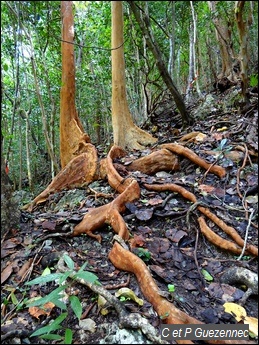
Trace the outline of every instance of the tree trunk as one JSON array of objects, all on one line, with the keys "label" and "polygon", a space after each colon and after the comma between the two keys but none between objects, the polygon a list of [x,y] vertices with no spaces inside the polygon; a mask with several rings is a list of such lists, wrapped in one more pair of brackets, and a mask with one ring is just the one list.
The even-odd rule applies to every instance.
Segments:
[{"label": "tree trunk", "polygon": [[18,229],[20,224],[20,212],[17,201],[14,200],[13,195],[13,190],[10,179],[8,176],[8,173],[5,168],[6,168],[3,152],[3,141],[4,139],[1,130],[1,239],[7,232]]},{"label": "tree trunk", "polygon": [[114,140],[114,144],[123,148],[132,149],[143,149],[145,145],[154,144],[157,140],[148,133],[142,130],[134,124],[128,105],[126,93],[126,88],[125,67],[123,42],[123,12],[122,1],[111,1],[112,19],[112,35],[111,39],[112,51],[112,121]]},{"label": "tree trunk", "polygon": [[[134,273],[146,298],[152,305],[164,323],[173,324],[201,324],[202,322],[177,309],[174,305],[162,296],[145,263],[133,253],[123,247],[124,241],[128,240],[130,235],[128,227],[121,214],[126,211],[126,204],[140,198],[141,190],[138,181],[130,174],[131,168],[148,174],[155,173],[161,169],[167,171],[172,171],[179,168],[178,160],[175,154],[183,156],[204,169],[208,172],[215,174],[221,178],[226,177],[226,169],[214,164],[210,164],[186,147],[176,143],[161,145],[159,150],[138,159],[125,167],[123,176],[119,173],[118,160],[127,154],[121,147],[113,145],[106,158],[98,160],[94,146],[86,142],[88,136],[84,133],[75,108],[75,85],[74,56],[73,45],[67,42],[73,43],[73,28],[72,1],[62,1],[61,6],[63,25],[62,60],[61,120],[60,124],[62,145],[62,162],[63,168],[46,189],[25,207],[30,211],[38,204],[47,200],[50,194],[69,188],[82,187],[97,179],[106,178],[117,195],[110,203],[88,210],[80,223],[71,229],[71,236],[77,236],[84,233],[102,242],[101,236],[92,232],[108,225],[118,234],[108,257],[116,268]],[[123,49],[123,29],[122,2],[112,1],[112,49],[112,83],[113,91],[112,95],[114,138],[116,142],[122,140],[122,144],[132,146],[131,140],[134,145],[142,143],[143,136],[145,141],[154,142],[154,138],[134,125],[126,102],[125,71]],[[234,239],[236,244],[220,238],[207,225],[203,217],[198,219],[202,233],[211,238],[213,232],[219,247],[233,249],[236,253],[241,251],[245,244],[243,240],[234,228],[228,226],[205,207],[198,206],[198,210]],[[155,191],[169,191],[173,193],[178,193],[196,205],[198,201],[194,195],[183,187],[172,183],[154,185],[145,183],[144,187],[148,190]],[[252,245],[246,245],[247,254],[258,255],[258,248]]]},{"label": "tree trunk", "polygon": [[196,50],[197,32],[197,16],[195,13],[194,7],[193,5],[193,1],[190,1],[192,15],[193,23],[193,57],[194,75],[194,79],[196,83],[196,90],[200,98],[202,97],[199,85],[199,73],[197,61],[196,56]]},{"label": "tree trunk", "polygon": [[20,135],[19,144],[19,176],[18,189],[20,190],[22,189],[23,171],[23,140],[22,123],[21,118],[20,116],[18,121],[19,129],[19,137]]},{"label": "tree trunk", "polygon": [[243,17],[243,12],[245,4],[245,1],[236,1],[235,4],[235,14],[237,25],[239,37],[240,45],[240,51],[241,71],[240,75],[242,80],[241,86],[242,84],[242,94],[243,100],[246,104],[249,101],[247,96],[248,80],[248,57],[247,44],[248,40],[247,29],[247,25],[246,21]]},{"label": "tree trunk", "polygon": [[142,31],[143,35],[146,38],[147,44],[153,55],[155,59],[160,73],[164,81],[173,97],[177,107],[182,117],[182,121],[184,125],[185,125],[191,122],[191,120],[181,95],[174,84],[172,79],[162,58],[162,54],[159,48],[157,43],[154,38],[152,30],[150,24],[149,17],[146,12],[143,16],[143,21],[140,15],[140,11],[138,10],[137,6],[134,1],[128,3]]},{"label": "tree trunk", "polygon": [[32,179],[31,168],[31,161],[30,156],[31,158],[30,151],[29,133],[29,112],[25,112],[26,114],[26,133],[25,137],[26,143],[26,155],[27,173],[29,188],[29,190],[32,191],[33,189]]},{"label": "tree trunk", "polygon": [[61,167],[64,168],[71,159],[83,152],[85,152],[85,144],[90,142],[89,136],[84,132],[83,127],[77,113],[75,103],[75,68],[74,45],[74,21],[72,7],[74,2],[70,1],[61,1],[62,32],[62,41],[61,45],[62,61],[62,81],[61,94],[60,117],[60,151]]},{"label": "tree trunk", "polygon": [[168,71],[172,78],[173,80],[174,71],[174,67],[175,63],[174,58],[175,60],[175,29],[176,25],[175,16],[175,1],[171,1],[170,5],[170,9],[172,20],[171,30],[169,38],[170,50],[168,65]]},{"label": "tree trunk", "polygon": [[212,14],[212,20],[214,24],[216,33],[216,38],[219,44],[221,59],[222,66],[221,73],[218,75],[218,79],[227,78],[232,82],[236,82],[237,78],[233,68],[234,59],[233,52],[231,48],[232,44],[231,39],[231,28],[229,24],[225,23],[219,16],[217,9],[217,5],[218,1],[208,1],[209,8]]},{"label": "tree trunk", "polygon": [[193,55],[194,51],[194,38],[193,34],[194,28],[193,29],[193,24],[191,21],[189,29],[189,73],[187,83],[186,93],[186,97],[185,99],[187,103],[189,102],[191,97],[190,97],[192,92],[193,86],[195,79],[194,57]]}]

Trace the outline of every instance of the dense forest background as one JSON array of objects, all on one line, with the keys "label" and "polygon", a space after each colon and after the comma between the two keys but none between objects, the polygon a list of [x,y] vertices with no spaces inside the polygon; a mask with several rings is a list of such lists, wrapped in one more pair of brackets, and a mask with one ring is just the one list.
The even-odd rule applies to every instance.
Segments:
[{"label": "dense forest background", "polygon": [[[60,98],[61,80],[61,18],[59,1],[2,1],[1,6],[1,85],[2,107],[1,115],[2,153],[9,167],[9,176],[17,190],[26,188],[36,194],[46,186],[61,168],[54,163],[59,161],[60,144],[59,139]],[[246,76],[249,86],[255,86],[258,82],[257,68],[258,58],[258,3],[254,1],[237,2],[239,1],[135,1],[141,13],[148,15],[154,40],[159,47],[161,56],[174,83],[183,97],[186,104],[201,99],[215,88],[218,81],[225,77],[232,82],[240,81],[240,72],[245,53],[247,60]],[[93,144],[97,146],[104,146],[108,150],[113,141],[111,118],[111,1],[74,1],[75,38],[76,90],[76,107],[81,121]],[[128,102],[135,122],[138,126],[151,125],[151,116],[155,114],[157,109],[168,97],[168,90],[158,69],[153,54],[148,48],[146,40],[127,2],[123,2],[124,10],[124,49],[126,69],[126,78]],[[237,11],[240,11],[243,25],[242,38],[237,23]]]}]

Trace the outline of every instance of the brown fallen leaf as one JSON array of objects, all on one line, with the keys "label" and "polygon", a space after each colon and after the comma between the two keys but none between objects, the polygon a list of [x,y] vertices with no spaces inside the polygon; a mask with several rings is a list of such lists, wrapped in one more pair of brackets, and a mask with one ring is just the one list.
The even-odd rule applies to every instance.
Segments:
[{"label": "brown fallen leaf", "polygon": [[16,238],[11,238],[3,242],[1,246],[2,249],[9,249],[14,248],[18,245],[22,243],[22,239],[18,237]]},{"label": "brown fallen leaf", "polygon": [[31,315],[36,318],[37,318],[38,320],[41,315],[45,315],[49,316],[52,310],[55,306],[56,305],[51,302],[48,302],[44,304],[42,308],[36,306],[30,307],[29,306],[29,311],[30,315]]},{"label": "brown fallen leaf", "polygon": [[54,231],[56,227],[56,222],[46,220],[46,222],[45,220],[42,224],[42,228],[47,230]]},{"label": "brown fallen leaf", "polygon": [[200,185],[199,185],[198,189],[201,191],[208,193],[212,193],[214,191],[215,187],[208,185],[202,184]]},{"label": "brown fallen leaf", "polygon": [[33,261],[33,260],[31,257],[29,260],[25,262],[17,274],[15,278],[15,279],[17,282],[21,282],[22,281],[25,274],[29,269]]},{"label": "brown fallen leaf", "polygon": [[18,264],[18,260],[16,260],[7,265],[1,273],[1,283],[3,283],[9,278],[12,273],[14,268],[17,267]]},{"label": "brown fallen leaf", "polygon": [[205,193],[206,194],[213,194],[219,197],[223,197],[225,194],[224,190],[223,189],[212,186],[210,185],[202,184],[198,186],[198,188],[200,191]]},{"label": "brown fallen leaf", "polygon": [[131,249],[138,247],[143,247],[143,245],[144,245],[146,241],[144,237],[142,235],[138,235],[134,234],[134,237],[129,240],[130,245]]},{"label": "brown fallen leaf", "polygon": [[150,205],[154,206],[155,205],[162,204],[163,203],[163,199],[159,198],[153,198],[149,200],[148,203]]},{"label": "brown fallen leaf", "polygon": [[224,153],[224,156],[229,159],[230,159],[235,162],[238,162],[244,159],[244,153],[240,151],[235,150],[228,152]]},{"label": "brown fallen leaf", "polygon": [[188,133],[182,136],[179,140],[181,142],[193,139],[201,132],[190,132],[192,133]]},{"label": "brown fallen leaf", "polygon": [[9,250],[1,249],[1,259],[2,259],[16,252],[16,250]]},{"label": "brown fallen leaf", "polygon": [[135,215],[137,219],[142,220],[148,220],[152,218],[153,214],[153,209],[145,209],[143,208],[139,210],[136,210]]},{"label": "brown fallen leaf", "polygon": [[221,141],[223,138],[223,134],[218,132],[215,132],[211,134],[211,137],[216,140],[219,141]]}]

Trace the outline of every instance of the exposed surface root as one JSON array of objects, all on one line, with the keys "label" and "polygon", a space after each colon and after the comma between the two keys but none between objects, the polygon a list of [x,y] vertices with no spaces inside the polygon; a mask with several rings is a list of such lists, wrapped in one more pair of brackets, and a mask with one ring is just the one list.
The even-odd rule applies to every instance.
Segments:
[{"label": "exposed surface root", "polygon": [[222,167],[220,166],[207,163],[204,159],[201,158],[191,150],[188,148],[176,143],[172,143],[168,144],[164,144],[159,147],[165,148],[173,152],[184,156],[194,163],[214,174],[222,178],[226,175],[226,170]]},{"label": "exposed surface root", "polygon": [[[227,234],[231,236],[235,240],[237,244],[229,241],[222,238],[218,235],[213,232],[207,225],[203,217],[199,217],[198,219],[202,233],[206,236],[206,238],[214,244],[222,249],[231,251],[236,254],[240,254],[242,252],[242,248],[238,247],[244,245],[244,241],[238,233],[234,228],[229,226],[210,211],[209,209],[202,206],[197,206],[198,210],[204,214],[218,226]],[[151,185],[145,184],[144,186],[149,190],[160,191],[164,191],[169,190],[173,192],[177,192],[187,199],[195,203],[197,202],[195,195],[187,190],[181,186],[174,184],[155,185]],[[258,248],[255,246],[247,244],[246,249],[246,253],[249,253],[255,256],[258,256]]]},{"label": "exposed surface root", "polygon": [[[32,206],[46,199],[51,192],[65,186],[71,187],[78,183],[89,183],[98,177],[107,178],[110,185],[118,194],[112,202],[89,211],[78,225],[73,229],[72,237],[85,233],[101,242],[101,236],[93,234],[94,231],[108,224],[112,227],[120,241],[116,240],[109,254],[109,258],[116,268],[122,270],[134,273],[145,297],[151,303],[163,322],[170,324],[202,324],[204,323],[177,308],[162,295],[145,263],[139,257],[120,244],[129,239],[129,233],[126,223],[121,215],[126,209],[126,204],[140,198],[140,188],[138,182],[132,178],[123,178],[116,169],[113,160],[125,156],[125,151],[114,145],[109,152],[108,156],[98,164],[96,151],[91,149],[88,154],[84,153],[77,157],[68,164],[44,191],[32,202]],[[226,174],[225,169],[219,166],[209,164],[198,156],[194,152],[179,144],[163,144],[160,150],[137,160],[130,164],[132,169],[141,170],[148,174],[158,171],[160,162],[160,169],[165,167],[178,168],[178,162],[174,153],[185,156],[198,165],[221,178]],[[202,233],[214,244],[223,249],[237,253],[241,253],[244,242],[235,229],[227,225],[205,207],[197,206],[198,210],[220,227],[223,231],[234,239],[236,243],[228,241],[215,234],[207,225],[203,217],[198,218]],[[129,317],[117,299],[99,286],[87,283],[86,285],[95,292],[99,293],[109,300],[119,314],[121,324],[128,327],[141,328],[144,333],[159,341],[152,328],[138,316]],[[198,203],[195,195],[179,185],[171,184],[155,185],[143,184],[146,189],[160,192],[168,190],[179,193],[185,198],[194,203]],[[209,340],[210,344],[246,344],[248,341],[214,340]],[[258,248],[248,244],[245,252],[258,256]],[[191,341],[179,340],[178,343],[192,343]],[[94,162],[94,166],[90,166],[90,162]],[[167,158],[163,164],[163,157]],[[72,167],[76,168],[74,172]]]}]

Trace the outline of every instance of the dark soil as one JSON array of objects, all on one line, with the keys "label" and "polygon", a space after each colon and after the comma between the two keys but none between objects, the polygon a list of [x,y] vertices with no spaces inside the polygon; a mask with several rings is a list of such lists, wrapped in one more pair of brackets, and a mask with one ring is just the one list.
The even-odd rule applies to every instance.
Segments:
[{"label": "dark soil", "polygon": [[[257,183],[258,173],[257,146],[258,138],[250,135],[255,132],[258,123],[256,107],[254,103],[247,111],[235,106],[223,112],[218,111],[208,114],[206,118],[197,120],[193,126],[183,130],[179,129],[180,116],[172,110],[161,111],[152,121],[160,143],[176,142],[187,133],[200,132],[207,135],[204,141],[192,139],[183,143],[201,157],[212,163],[217,158],[217,164],[227,168],[227,176],[222,179],[205,171],[185,158],[179,156],[180,170],[176,172],[160,172],[151,177],[136,171],[132,174],[141,185],[141,198],[133,204],[129,204],[123,216],[132,237],[130,243],[131,250],[141,257],[147,264],[159,288],[167,294],[167,298],[181,310],[205,323],[236,323],[235,318],[224,311],[223,304],[227,301],[238,303],[244,294],[247,287],[241,281],[237,284],[223,284],[220,279],[222,274],[233,267],[243,267],[257,273],[258,265],[257,258],[245,254],[239,261],[237,255],[222,251],[210,242],[200,233],[197,218],[200,214],[196,207],[191,208],[192,204],[176,193],[147,191],[144,187],[143,183],[176,183],[194,193],[198,201],[204,203],[214,213],[225,222],[236,229],[243,239],[248,231],[247,242],[258,246],[258,225],[257,220],[258,196]],[[146,318],[158,330],[163,321],[144,297],[133,274],[117,270],[108,259],[108,254],[112,246],[114,234],[109,226],[96,232],[102,236],[101,244],[88,236],[70,237],[64,233],[70,228],[78,224],[88,209],[109,203],[116,195],[106,181],[98,181],[82,191],[84,198],[71,208],[69,202],[58,209],[55,207],[68,191],[64,191],[50,196],[47,202],[39,206],[31,213],[21,211],[20,229],[10,231],[2,241],[1,253],[2,257],[2,321],[1,333],[3,344],[38,344],[42,343],[51,344],[59,343],[54,340],[43,340],[38,337],[30,337],[31,333],[57,317],[62,312],[58,307],[54,307],[49,314],[35,317],[25,304],[26,300],[37,295],[46,296],[58,286],[55,281],[40,285],[29,286],[24,283],[40,276],[47,266],[55,273],[57,269],[57,261],[65,251],[74,262],[76,270],[87,262],[86,270],[95,274],[103,286],[107,288],[113,295],[123,284],[134,291],[136,295],[144,301],[143,307],[130,300],[123,302],[129,312],[137,312]],[[97,302],[97,295],[88,288],[77,282],[70,282],[71,286],[67,294],[76,294],[83,307],[84,318],[89,318],[95,321],[97,327],[95,332],[84,331],[83,337],[78,324],[78,320],[70,307],[68,307],[68,317],[63,321],[61,330],[56,333],[64,334],[64,327],[73,330],[73,344],[87,343],[92,344],[99,343],[107,334],[102,324],[118,324],[118,315],[114,309],[110,307],[108,315],[102,315]],[[248,316],[258,318],[257,295],[253,294],[245,302],[244,307]],[[150,148],[142,152],[132,152],[126,158],[134,159],[152,152]],[[208,225],[222,237],[232,240],[218,228],[208,220]],[[217,102],[224,102],[224,95],[217,95]],[[175,291],[169,294],[168,284],[174,285]],[[212,276],[206,278],[200,271],[205,270]],[[234,151],[240,152],[234,157],[227,154]],[[217,157],[213,154],[220,150],[224,153]],[[101,197],[92,191],[107,193]],[[119,162],[126,165],[127,159]]]}]

